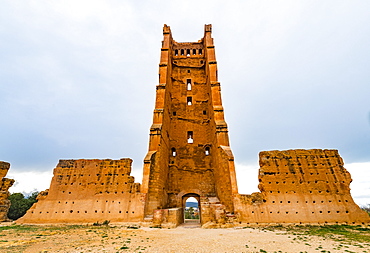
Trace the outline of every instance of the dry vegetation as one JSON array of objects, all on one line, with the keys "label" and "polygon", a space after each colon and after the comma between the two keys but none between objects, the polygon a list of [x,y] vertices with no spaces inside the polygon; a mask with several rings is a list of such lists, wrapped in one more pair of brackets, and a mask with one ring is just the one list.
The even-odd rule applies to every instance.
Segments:
[{"label": "dry vegetation", "polygon": [[300,226],[284,227],[280,226],[260,228],[245,227],[224,229],[205,229],[182,226],[175,229],[169,229],[149,228],[134,226],[129,227],[121,225],[79,226],[75,225],[55,226],[24,226],[4,224],[0,228],[0,252],[276,252],[370,252],[370,227],[337,225],[331,226]]}]

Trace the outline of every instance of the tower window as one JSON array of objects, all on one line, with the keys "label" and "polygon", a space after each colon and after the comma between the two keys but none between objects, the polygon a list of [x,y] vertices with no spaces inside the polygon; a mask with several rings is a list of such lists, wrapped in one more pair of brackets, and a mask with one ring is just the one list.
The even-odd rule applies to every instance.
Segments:
[{"label": "tower window", "polygon": [[173,111],[173,116],[176,116],[176,111]]},{"label": "tower window", "polygon": [[199,54],[202,55],[202,49],[199,49]]},{"label": "tower window", "polygon": [[189,143],[193,143],[193,131],[188,131],[187,136],[188,136],[187,139],[188,139],[187,142]]},{"label": "tower window", "polygon": [[174,148],[172,148],[171,151],[172,156],[175,157],[176,155],[176,149]]},{"label": "tower window", "polygon": [[178,56],[178,50],[176,48],[175,52],[175,56]]},{"label": "tower window", "polygon": [[205,150],[205,154],[206,156],[210,155],[210,147],[206,147]]},{"label": "tower window", "polygon": [[187,97],[187,105],[192,105],[192,97]]},{"label": "tower window", "polygon": [[187,90],[191,90],[192,88],[191,79],[187,79]]},{"label": "tower window", "polygon": [[181,49],[181,55],[184,55],[184,49]]},{"label": "tower window", "polygon": [[196,55],[196,49],[193,49],[193,55]]},{"label": "tower window", "polygon": [[190,56],[190,49],[187,49],[187,56]]}]

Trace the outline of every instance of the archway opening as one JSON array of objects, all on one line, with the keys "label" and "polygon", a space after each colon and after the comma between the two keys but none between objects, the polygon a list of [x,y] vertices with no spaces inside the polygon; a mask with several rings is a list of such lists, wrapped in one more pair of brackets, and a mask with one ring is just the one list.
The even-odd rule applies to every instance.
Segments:
[{"label": "archway opening", "polygon": [[188,194],[183,197],[184,209],[184,223],[200,223],[201,215],[200,206],[199,202],[200,198],[199,195],[195,194]]}]

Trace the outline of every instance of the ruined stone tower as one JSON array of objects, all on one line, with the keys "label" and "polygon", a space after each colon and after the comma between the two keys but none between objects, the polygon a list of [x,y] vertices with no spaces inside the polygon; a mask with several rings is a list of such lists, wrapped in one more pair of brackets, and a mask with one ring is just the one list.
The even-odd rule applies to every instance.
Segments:
[{"label": "ruined stone tower", "polygon": [[229,212],[233,212],[233,194],[237,194],[237,188],[233,157],[229,144],[227,125],[225,121],[220,91],[220,84],[217,78],[217,64],[215,54],[215,49],[211,35],[212,25],[205,25],[204,37],[197,42],[185,43],[176,42],[172,37],[170,27],[165,25],[163,29],[164,39],[162,43],[161,56],[159,67],[159,83],[156,90],[156,99],[153,120],[150,132],[149,150],[144,161],[144,168],[142,192],[147,194],[145,214],[149,218],[155,209],[182,208],[187,197],[191,196],[197,198],[201,207],[203,222],[213,217],[206,217],[207,209],[222,208]]},{"label": "ruined stone tower", "polygon": [[213,40],[211,36],[211,25],[206,25],[204,36],[199,42],[179,43],[173,40],[169,26],[165,25],[163,29],[164,39],[162,43],[159,71],[159,83],[156,88],[156,99],[152,125],[150,129],[149,149],[144,161],[142,186],[130,175],[132,160],[127,158],[118,160],[102,159],[60,160],[54,171],[54,175],[49,189],[40,193],[38,201],[17,223],[90,223],[108,220],[115,222],[139,222],[145,225],[150,225],[174,227],[184,222],[183,210],[187,197],[195,197],[200,207],[200,221],[207,227],[238,226],[242,224],[273,224],[280,223],[307,224],[370,224],[370,217],[355,204],[350,193],[351,178],[337,150],[324,150],[318,149],[306,150],[264,151],[260,153],[259,191],[248,195],[238,193],[234,164],[234,158],[229,145],[227,125],[225,121],[220,91],[220,84],[217,79],[217,65]]}]

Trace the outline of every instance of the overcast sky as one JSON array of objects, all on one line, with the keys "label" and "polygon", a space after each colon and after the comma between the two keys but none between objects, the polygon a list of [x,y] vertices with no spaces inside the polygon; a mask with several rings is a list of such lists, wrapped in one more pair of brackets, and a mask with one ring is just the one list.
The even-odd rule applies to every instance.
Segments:
[{"label": "overcast sky", "polygon": [[179,42],[193,42],[203,38],[204,24],[212,24],[226,119],[228,124],[231,144],[237,166],[239,188],[246,190],[257,185],[258,153],[263,150],[305,149],[316,148],[338,149],[354,179],[351,185],[357,203],[370,203],[370,1],[226,1],[129,1],[29,1],[3,0],[0,9],[0,121],[0,160],[12,163],[9,175],[19,180],[16,189],[48,187],[50,180],[31,180],[32,176],[51,175],[53,169],[60,159],[95,158],[116,158],[129,157],[134,159],[134,173],[140,181],[143,160],[148,147],[148,139],[155,99],[163,24],[170,25],[174,39]]}]

